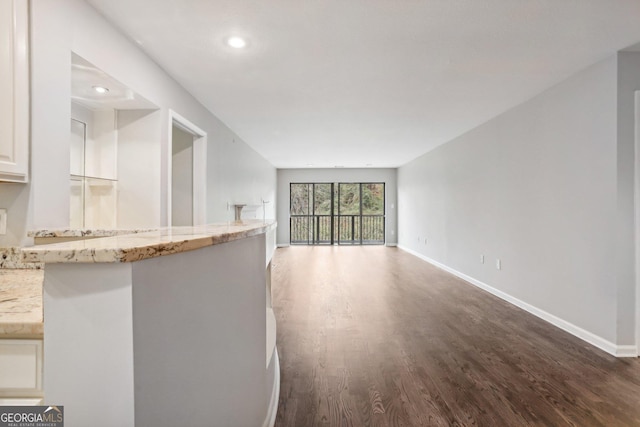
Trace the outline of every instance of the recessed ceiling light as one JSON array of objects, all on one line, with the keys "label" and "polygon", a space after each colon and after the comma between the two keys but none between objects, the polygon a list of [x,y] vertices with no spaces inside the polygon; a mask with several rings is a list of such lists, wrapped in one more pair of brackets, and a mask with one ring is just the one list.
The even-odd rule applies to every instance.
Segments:
[{"label": "recessed ceiling light", "polygon": [[306,165],[307,167],[311,167],[315,165],[311,163],[307,163]]},{"label": "recessed ceiling light", "polygon": [[244,48],[247,44],[245,40],[244,39],[240,37],[235,36],[227,39],[227,44],[232,47],[238,49]]},{"label": "recessed ceiling light", "polygon": [[94,91],[100,94],[105,94],[110,91],[109,90],[108,88],[101,86],[93,86]]},{"label": "recessed ceiling light", "polygon": [[344,168],[344,166],[342,165],[335,165],[334,168]]}]

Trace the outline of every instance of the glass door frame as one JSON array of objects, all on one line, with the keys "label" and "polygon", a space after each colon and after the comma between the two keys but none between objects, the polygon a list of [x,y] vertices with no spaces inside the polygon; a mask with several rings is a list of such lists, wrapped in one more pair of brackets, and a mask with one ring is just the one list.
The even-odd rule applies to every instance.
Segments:
[{"label": "glass door frame", "polygon": [[[289,197],[290,233],[289,240],[292,245],[301,244],[314,245],[333,244],[344,245],[371,245],[384,244],[386,240],[386,183],[382,182],[290,182],[289,187]],[[365,214],[363,210],[363,185],[382,185],[382,214]],[[358,185],[358,213],[345,214],[341,213],[341,185]],[[329,215],[316,213],[316,185],[330,185],[331,202]],[[306,185],[306,213],[293,214],[293,193],[292,189],[294,185]],[[377,218],[381,219],[382,231],[376,234],[381,234],[381,239],[375,239],[364,240],[363,225],[367,218],[371,218],[370,222],[375,231]],[[342,231],[342,217],[351,219],[350,240],[341,240]],[[329,216],[329,238],[321,241],[321,217]],[[304,228],[302,232],[305,238],[294,238],[301,234],[300,227]],[[358,223],[356,228],[356,218]],[[294,232],[295,228],[299,231]]]}]

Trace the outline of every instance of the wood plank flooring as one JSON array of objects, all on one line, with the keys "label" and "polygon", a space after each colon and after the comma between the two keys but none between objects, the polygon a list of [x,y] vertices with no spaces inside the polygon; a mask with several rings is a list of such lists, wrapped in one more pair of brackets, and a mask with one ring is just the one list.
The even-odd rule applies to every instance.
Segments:
[{"label": "wood plank flooring", "polygon": [[398,249],[382,247],[299,247],[279,248],[275,254],[272,281],[273,303],[278,325],[277,343],[281,365],[281,389],[276,426],[528,426],[640,426],[640,361],[636,359],[617,359],[541,320],[483,291]]}]

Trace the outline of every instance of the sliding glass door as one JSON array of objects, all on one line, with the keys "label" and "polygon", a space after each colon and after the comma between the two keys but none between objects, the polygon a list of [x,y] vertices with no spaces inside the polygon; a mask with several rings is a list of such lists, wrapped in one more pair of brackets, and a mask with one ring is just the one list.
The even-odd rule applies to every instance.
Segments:
[{"label": "sliding glass door", "polygon": [[334,244],[333,233],[334,183],[297,183],[290,186],[290,239],[292,244]]},{"label": "sliding glass door", "polygon": [[291,183],[290,188],[290,244],[384,244],[385,218],[384,183]]}]

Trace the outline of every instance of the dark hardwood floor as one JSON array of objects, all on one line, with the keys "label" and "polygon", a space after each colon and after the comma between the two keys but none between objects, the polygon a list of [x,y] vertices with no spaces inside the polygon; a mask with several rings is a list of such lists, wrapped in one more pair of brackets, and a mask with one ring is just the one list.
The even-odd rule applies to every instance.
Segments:
[{"label": "dark hardwood floor", "polygon": [[488,426],[640,426],[640,361],[636,359],[617,359],[569,334],[481,290],[398,249],[382,247],[300,247],[282,248],[276,251],[272,279],[273,303],[278,325],[277,343],[281,365],[281,391],[276,426],[452,426],[465,425]]}]

